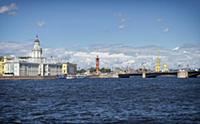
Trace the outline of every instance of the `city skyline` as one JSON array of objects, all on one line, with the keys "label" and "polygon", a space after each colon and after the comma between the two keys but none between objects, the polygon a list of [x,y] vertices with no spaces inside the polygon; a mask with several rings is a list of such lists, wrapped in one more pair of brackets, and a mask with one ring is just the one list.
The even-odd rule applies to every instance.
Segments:
[{"label": "city skyline", "polygon": [[61,0],[59,1],[37,1],[0,0],[0,21],[1,19],[0,28],[0,38],[1,36],[0,42],[7,42],[11,41],[16,42],[32,42],[34,36],[38,34],[45,47],[54,48],[60,47],[69,48],[69,44],[77,48],[86,47],[96,44],[121,44],[135,46],[142,46],[155,45],[168,48],[173,48],[185,44],[198,44],[200,41],[200,25],[199,21],[200,21],[199,7],[200,3],[198,0],[185,1],[178,0],[172,1],[161,1],[163,0],[149,1],[145,0],[141,1],[115,1],[111,0],[107,1],[95,1],[87,0],[83,1],[79,0],[73,1],[70,0],[66,1]]},{"label": "city skyline", "polygon": [[[95,57],[98,55],[100,58],[100,67],[113,68],[111,69],[118,68],[136,68],[134,69],[140,68],[144,66],[149,69],[154,69],[157,56],[161,59],[161,65],[166,64],[168,65],[170,69],[189,68],[194,69],[200,67],[200,45],[195,45],[187,44],[176,47],[172,49],[162,47],[154,46],[150,46],[138,47],[128,46],[121,44],[116,44],[110,45],[104,44],[106,45],[93,46],[80,50],[71,50],[64,48],[47,48],[42,45],[43,51],[43,57],[51,58],[51,59],[68,61],[73,63],[77,63],[78,67],[87,69],[95,66]],[[10,42],[4,43],[6,42],[0,42],[0,51],[1,55],[8,56],[10,55],[14,57],[21,56],[31,56],[31,51],[33,47],[34,39],[31,43],[24,43]],[[41,44],[44,43],[40,40]]]}]

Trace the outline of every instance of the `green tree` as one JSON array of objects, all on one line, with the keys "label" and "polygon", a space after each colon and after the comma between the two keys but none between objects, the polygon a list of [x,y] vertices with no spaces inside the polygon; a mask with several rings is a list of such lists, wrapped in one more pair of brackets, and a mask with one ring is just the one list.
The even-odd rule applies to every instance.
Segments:
[{"label": "green tree", "polygon": [[90,68],[89,69],[90,73],[92,73],[96,72],[96,68],[92,67]]},{"label": "green tree", "polygon": [[105,73],[110,73],[111,71],[111,69],[107,68],[102,68],[101,67],[100,72]]},{"label": "green tree", "polygon": [[80,69],[82,70],[78,70],[77,73],[85,73],[87,71],[84,69]]}]

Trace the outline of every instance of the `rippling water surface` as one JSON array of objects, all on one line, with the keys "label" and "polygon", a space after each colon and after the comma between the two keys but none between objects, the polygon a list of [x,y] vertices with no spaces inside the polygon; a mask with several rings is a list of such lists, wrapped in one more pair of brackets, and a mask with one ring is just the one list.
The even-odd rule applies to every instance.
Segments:
[{"label": "rippling water surface", "polygon": [[148,123],[152,124],[157,123],[200,123],[200,78],[188,79],[166,78],[155,78],[149,79],[131,78],[129,79],[86,79],[64,80],[40,80],[0,81],[0,123],[13,123],[11,122],[20,123],[120,123]]}]

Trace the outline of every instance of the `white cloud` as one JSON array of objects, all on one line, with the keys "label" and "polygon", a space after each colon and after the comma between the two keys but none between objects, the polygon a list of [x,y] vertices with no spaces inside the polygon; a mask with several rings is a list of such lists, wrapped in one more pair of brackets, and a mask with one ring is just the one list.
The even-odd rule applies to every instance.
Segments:
[{"label": "white cloud", "polygon": [[12,15],[16,15],[16,10],[18,9],[16,4],[14,3],[10,3],[12,4],[1,6],[0,9],[0,14],[7,14]]},{"label": "white cloud", "polygon": [[187,51],[183,51],[184,54],[190,53]]},{"label": "white cloud", "polygon": [[156,21],[159,22],[163,21],[163,19],[161,18],[157,18]]},{"label": "white cloud", "polygon": [[126,27],[124,24],[120,24],[122,25],[118,25],[118,29],[122,30],[123,29]]},{"label": "white cloud", "polygon": [[169,28],[167,27],[162,31],[165,32],[169,32]]},{"label": "white cloud", "polygon": [[11,42],[0,42],[0,54],[3,55],[9,55],[13,54],[18,56],[22,56],[22,55],[26,56],[30,54],[31,50],[30,52],[32,46],[33,45],[29,43],[25,43]]},{"label": "white cloud", "polygon": [[121,17],[120,19],[120,23],[122,23],[126,22],[127,19],[125,17]]},{"label": "white cloud", "polygon": [[[98,50],[89,48],[89,46],[87,50],[69,50],[65,48],[43,48],[43,56],[49,58],[50,60],[51,56],[55,59],[57,58],[60,61],[67,61],[75,63],[79,64],[78,65],[78,67],[83,68],[95,67],[95,59],[97,55],[100,57],[100,66],[103,67],[115,68],[116,67],[125,68],[129,67],[134,68],[139,68],[143,65],[141,64],[144,63],[146,68],[154,69],[155,63],[155,61],[158,55],[158,49],[160,54],[159,55],[161,59],[161,65],[166,64],[168,64],[170,68],[177,68],[179,64],[183,67],[187,67],[187,65],[191,65],[189,66],[193,68],[198,68],[200,65],[199,60],[200,62],[200,51],[199,47],[192,47],[196,45],[189,47],[189,45],[186,47],[180,46],[173,49],[169,49],[156,46],[145,46],[141,47],[123,46],[120,44],[113,44],[113,46],[111,45],[103,45],[103,47],[99,47],[99,49]],[[0,42],[0,56],[5,55],[15,55],[17,56],[30,55],[32,47],[33,47],[33,43],[27,43],[29,44],[24,43],[14,42]],[[106,47],[107,51],[103,51]]]},{"label": "white cloud", "polygon": [[176,46],[178,47],[176,47],[171,50],[174,50],[175,51],[180,49],[180,47]]},{"label": "white cloud", "polygon": [[38,21],[37,24],[38,27],[42,27],[46,24],[45,21]]},{"label": "white cloud", "polygon": [[[160,26],[163,32],[169,32],[170,30],[167,24],[164,20],[163,18],[157,18],[156,20]],[[163,30],[163,28],[164,28],[164,29]]]},{"label": "white cloud", "polygon": [[119,20],[118,29],[121,30],[126,28],[127,26],[126,27],[127,23],[127,18],[124,14],[120,13],[117,15],[117,16]]}]

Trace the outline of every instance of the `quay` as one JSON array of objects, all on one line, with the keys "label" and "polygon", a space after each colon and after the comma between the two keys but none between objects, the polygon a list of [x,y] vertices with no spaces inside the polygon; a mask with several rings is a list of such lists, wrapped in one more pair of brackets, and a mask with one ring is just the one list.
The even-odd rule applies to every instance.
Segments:
[{"label": "quay", "polygon": [[52,80],[57,79],[57,76],[0,76],[0,80]]}]

